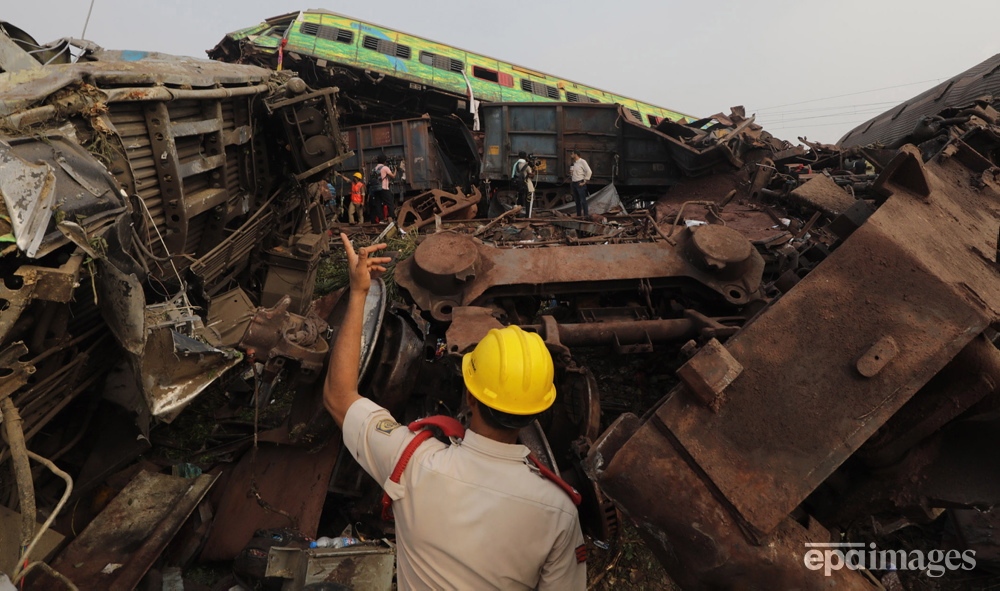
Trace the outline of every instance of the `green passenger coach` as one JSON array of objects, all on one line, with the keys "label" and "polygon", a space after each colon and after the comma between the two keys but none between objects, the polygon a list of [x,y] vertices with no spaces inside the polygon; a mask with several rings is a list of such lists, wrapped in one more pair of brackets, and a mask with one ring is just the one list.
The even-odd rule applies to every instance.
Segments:
[{"label": "green passenger coach", "polygon": [[[249,52],[276,67],[281,55],[286,69],[298,69],[302,57],[309,57],[320,68],[335,67],[348,68],[376,83],[385,76],[406,83],[409,90],[435,90],[467,101],[470,87],[474,99],[485,102],[552,102],[620,104],[638,120],[653,128],[665,119],[682,122],[695,119],[688,115],[519,66],[408,34],[322,10],[310,10],[274,17],[256,26],[231,33],[209,54],[214,58],[231,60],[235,55],[244,58]],[[239,53],[225,48],[235,43],[240,47]]]}]

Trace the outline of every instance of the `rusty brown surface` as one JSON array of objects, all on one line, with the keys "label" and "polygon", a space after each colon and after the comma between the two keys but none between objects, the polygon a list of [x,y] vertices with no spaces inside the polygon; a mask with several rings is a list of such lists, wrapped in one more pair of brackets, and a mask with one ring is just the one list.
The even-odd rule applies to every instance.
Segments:
[{"label": "rusty brown surface", "polygon": [[790,198],[826,213],[834,215],[844,212],[854,203],[855,199],[842,188],[831,178],[823,174],[818,174],[791,191]]},{"label": "rusty brown surface", "polygon": [[[140,473],[108,506],[52,563],[52,567],[65,575],[81,589],[106,589],[110,591],[127,591],[135,588],[147,571],[214,483],[216,476],[203,475],[193,480],[145,472]],[[50,579],[38,584],[37,589],[63,589],[62,584]]]},{"label": "rusty brown surface", "polygon": [[731,356],[723,345],[717,339],[712,339],[707,343],[689,360],[677,370],[677,374],[689,391],[699,398],[705,405],[713,409],[719,408],[723,402],[721,397],[726,389],[743,372],[743,366]]},{"label": "rusty brown surface", "polygon": [[435,218],[446,219],[471,219],[477,216],[477,205],[483,197],[478,189],[474,187],[472,193],[466,195],[458,188],[452,193],[437,189],[433,189],[410,198],[403,205],[398,214],[398,225],[405,231],[410,231],[422,228],[435,222]]},{"label": "rusty brown surface", "polygon": [[560,248],[557,256],[549,249],[498,249],[466,236],[449,233],[432,234],[420,244],[412,257],[399,263],[396,270],[397,281],[423,310],[428,310],[436,319],[449,320],[454,307],[474,305],[483,298],[510,294],[569,293],[582,289],[599,292],[636,288],[645,283],[654,288],[691,281],[717,292],[722,299],[732,303],[745,303],[753,298],[759,287],[763,261],[754,249],[743,250],[746,259],[721,268],[693,246],[692,238],[699,229],[678,231],[674,244],[661,242],[622,244],[582,245]]},{"label": "rusty brown surface", "polygon": [[790,589],[843,589],[869,591],[873,588],[861,574],[847,569],[834,571],[831,577],[804,567],[805,542],[833,542],[830,532],[811,519],[806,527],[785,517],[771,534],[758,545],[748,544],[742,525],[717,497],[712,487],[678,450],[657,416],[644,423],[633,415],[625,414],[609,427],[591,449],[588,459],[590,474],[600,486],[637,525],[646,542],[674,580],[685,590],[705,590],[735,588],[751,590]]},{"label": "rusty brown surface", "polygon": [[494,315],[496,311],[487,308],[471,306],[453,308],[452,321],[446,333],[446,337],[449,352],[459,354],[467,353],[492,329],[502,329],[503,325]]},{"label": "rusty brown surface", "polygon": [[266,369],[273,372],[279,369],[271,367],[278,358],[298,361],[304,373],[316,377],[325,364],[329,351],[329,345],[324,337],[329,327],[326,321],[315,315],[302,316],[290,313],[288,309],[292,299],[286,295],[273,308],[261,308],[255,313],[239,343],[240,348],[256,359],[266,364]]},{"label": "rusty brown surface", "polygon": [[326,498],[327,488],[340,445],[339,441],[332,441],[317,451],[288,446],[263,444],[255,451],[249,450],[233,468],[225,487],[214,504],[218,508],[211,533],[201,553],[201,561],[232,560],[252,538],[256,529],[291,527],[310,537],[316,537],[319,518]]},{"label": "rusty brown surface", "polygon": [[[993,190],[967,191],[958,180],[969,172],[953,160],[921,166],[911,153],[902,153],[896,170],[911,176],[886,180],[895,195],[837,251],[792,290],[726,343],[726,348],[746,370],[725,392],[726,401],[716,414],[678,391],[656,414],[741,516],[758,532],[769,532],[975,336],[995,319],[1000,308],[1000,282],[991,264],[974,253],[995,241],[995,222],[977,212],[991,211],[1000,194]],[[878,372],[867,378],[856,367],[858,358],[886,336],[901,344],[899,354]],[[939,216],[952,217],[960,222],[943,228],[929,222]],[[904,188],[928,184],[934,189],[926,198]],[[824,302],[817,314],[816,302]]]}]

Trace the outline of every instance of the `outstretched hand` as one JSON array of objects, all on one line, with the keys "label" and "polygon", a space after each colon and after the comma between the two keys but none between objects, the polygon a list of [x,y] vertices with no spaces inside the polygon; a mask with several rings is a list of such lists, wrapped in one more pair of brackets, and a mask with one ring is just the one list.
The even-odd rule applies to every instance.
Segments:
[{"label": "outstretched hand", "polygon": [[347,254],[350,282],[350,291],[367,292],[371,285],[371,271],[386,272],[385,265],[392,261],[392,257],[372,257],[368,255],[388,247],[385,243],[377,244],[360,248],[356,253],[348,237],[344,232],[340,236]]}]

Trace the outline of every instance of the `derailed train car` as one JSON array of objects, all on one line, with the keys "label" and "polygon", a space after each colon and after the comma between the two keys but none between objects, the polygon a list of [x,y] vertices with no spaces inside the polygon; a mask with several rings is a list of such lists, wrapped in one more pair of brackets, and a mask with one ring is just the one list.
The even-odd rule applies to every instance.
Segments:
[{"label": "derailed train car", "polygon": [[[990,455],[996,447],[1000,369],[995,328],[1000,316],[997,231],[1000,199],[997,110],[982,100],[945,121],[934,135],[902,148],[814,146],[809,153],[785,148],[735,113],[728,121],[725,145],[708,146],[696,129],[674,130],[674,149],[688,148],[690,158],[671,160],[686,173],[658,204],[653,216],[665,229],[644,232],[620,218],[551,222],[573,232],[559,240],[543,221],[526,221],[457,236],[452,231],[429,236],[396,271],[397,281],[424,316],[436,324],[448,355],[461,355],[491,327],[513,322],[542,334],[557,360],[557,376],[582,371],[578,352],[599,344],[625,354],[678,345],[676,382],[653,407],[621,415],[595,440],[588,436],[587,409],[604,406],[597,388],[566,387],[544,432],[568,480],[584,471],[595,485],[589,514],[604,517],[594,535],[612,530],[608,501],[628,515],[675,581],[684,589],[877,588],[945,576],[940,588],[967,588],[997,567],[994,530],[999,474]],[[720,155],[712,174],[692,175]]]},{"label": "derailed train car", "polygon": [[[325,223],[317,197],[307,190],[308,183],[347,156],[332,99],[336,89],[311,90],[300,80],[260,68],[134,51],[105,51],[91,44],[77,44],[78,59],[42,65],[17,45],[38,45],[21,32],[15,44],[5,35],[0,67],[0,270],[2,394],[7,441],[22,447],[86,390],[94,400],[102,391],[133,412],[146,435],[152,421],[171,421],[189,401],[243,357],[235,347],[256,304],[268,302],[268,288],[277,275],[307,286],[291,302],[298,312],[311,300],[312,283],[299,281],[326,248]],[[10,448],[2,444],[2,457],[10,457]]]},{"label": "derailed train car", "polygon": [[[876,146],[795,148],[770,136],[740,111],[691,126],[658,125],[663,166],[677,171],[671,190],[649,211],[590,219],[441,221],[393,271],[408,308],[392,307],[384,290],[376,288],[367,304],[362,389],[403,419],[439,412],[461,415],[458,360],[489,328],[512,323],[542,334],[556,361],[559,396],[555,408],[521,436],[542,460],[586,493],[581,515],[586,531],[597,539],[614,540],[621,510],[631,519],[682,588],[876,588],[900,574],[939,576],[943,570],[995,564],[996,467],[997,317],[998,114],[987,100],[959,118],[945,117],[934,136],[898,150]],[[286,358],[301,362],[297,371],[315,379],[325,356],[327,325],[305,311],[308,289],[283,302],[276,297],[290,285],[308,285],[318,222],[306,195],[268,180],[263,167],[305,180],[341,158],[322,94],[261,70],[223,70],[249,79],[200,87],[189,78],[159,75],[158,56],[133,69],[125,56],[98,52],[115,71],[142,77],[115,83],[95,73],[102,62],[78,64],[97,91],[40,93],[26,103],[4,98],[6,159],[19,194],[40,196],[66,186],[61,203],[86,204],[68,214],[54,213],[43,231],[30,214],[18,218],[4,293],[42,294],[18,308],[7,342],[22,337],[31,354],[6,348],[4,389],[16,390],[35,367],[36,382],[16,392],[12,402],[25,409],[46,396],[39,385],[76,360],[69,350],[89,346],[91,361],[112,341],[128,349],[132,326],[99,327],[99,310],[114,303],[112,322],[141,316],[144,355],[155,349],[203,378],[231,363],[224,345],[242,339],[271,377]],[[231,560],[261,527],[292,522],[312,535],[328,491],[339,494],[337,510],[383,534],[370,514],[380,491],[343,453],[310,454],[263,448],[238,465],[226,488],[204,551]],[[643,367],[671,377],[652,386],[654,401],[625,414],[601,390],[586,351],[595,347],[628,356],[665,352],[666,367]],[[290,411],[285,440],[340,443],[309,379],[295,379],[303,394]],[[167,211],[169,189],[222,163],[246,203],[199,210],[205,196],[198,183]],[[53,565],[74,580],[99,581],[82,536]],[[228,217],[217,244],[179,225],[210,214]],[[155,555],[127,556],[117,582],[137,582]],[[92,139],[104,116],[108,140],[127,155],[123,168]],[[232,286],[264,285],[259,302],[274,307],[256,312]],[[238,126],[196,119],[217,109],[245,113]],[[846,566],[841,543],[876,551]],[[335,326],[336,306],[326,300],[322,317]],[[920,532],[902,543],[894,534],[910,525]],[[913,560],[914,549],[942,551]],[[219,140],[226,146],[221,160],[211,146]],[[270,265],[254,272],[258,252]],[[130,354],[146,376],[143,355]]]}]

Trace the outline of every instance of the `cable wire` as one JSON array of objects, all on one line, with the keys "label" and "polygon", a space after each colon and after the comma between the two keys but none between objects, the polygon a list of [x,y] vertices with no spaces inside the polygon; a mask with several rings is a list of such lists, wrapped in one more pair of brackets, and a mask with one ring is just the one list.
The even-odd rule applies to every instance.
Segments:
[{"label": "cable wire", "polygon": [[81,39],[86,39],[86,31],[88,26],[95,0],[91,0],[87,15],[81,36]]},{"label": "cable wire", "polygon": [[754,111],[758,113],[762,111],[774,109],[783,107],[835,99],[869,93],[922,84],[926,84],[932,82],[941,82],[943,78],[934,79],[873,89],[844,94],[789,103],[756,109]]}]

